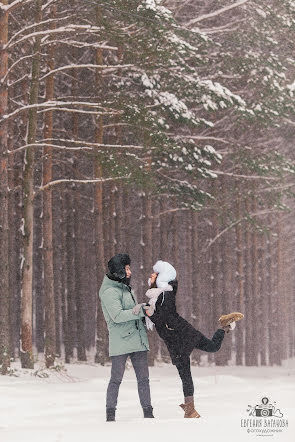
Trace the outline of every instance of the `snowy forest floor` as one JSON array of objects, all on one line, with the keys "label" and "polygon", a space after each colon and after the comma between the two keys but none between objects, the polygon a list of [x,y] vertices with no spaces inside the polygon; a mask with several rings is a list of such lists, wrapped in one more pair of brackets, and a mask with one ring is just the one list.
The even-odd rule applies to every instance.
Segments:
[{"label": "snowy forest floor", "polygon": [[195,396],[196,408],[201,415],[201,419],[183,419],[183,413],[178,405],[183,401],[181,385],[174,366],[164,364],[150,368],[150,380],[155,419],[143,419],[142,412],[138,399],[135,375],[132,368],[126,369],[120,390],[116,423],[105,423],[105,395],[110,373],[110,366],[105,367],[80,363],[66,365],[65,369],[48,371],[39,366],[33,371],[20,369],[18,363],[13,363],[16,376],[0,376],[1,397],[0,434],[0,442],[87,442],[106,441],[151,442],[212,441],[224,442],[235,439],[237,442],[259,440],[262,433],[247,432],[247,428],[240,425],[243,419],[252,419],[247,411],[249,405],[254,406],[261,403],[261,398],[266,396],[283,412],[283,419],[288,419],[288,428],[282,428],[282,432],[270,432],[263,435],[274,441],[295,441],[295,436],[295,359],[284,361],[283,366],[269,367],[246,367],[242,366],[210,367],[191,367],[195,385]]}]

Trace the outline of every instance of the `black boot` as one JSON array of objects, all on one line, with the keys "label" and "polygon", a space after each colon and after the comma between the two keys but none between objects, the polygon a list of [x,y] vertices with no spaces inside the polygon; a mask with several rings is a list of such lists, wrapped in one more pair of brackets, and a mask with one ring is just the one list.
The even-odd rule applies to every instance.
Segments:
[{"label": "black boot", "polygon": [[154,418],[153,412],[153,408],[154,407],[151,406],[143,408],[144,418]]},{"label": "black boot", "polygon": [[108,422],[115,421],[115,414],[116,408],[106,408],[106,421]]}]

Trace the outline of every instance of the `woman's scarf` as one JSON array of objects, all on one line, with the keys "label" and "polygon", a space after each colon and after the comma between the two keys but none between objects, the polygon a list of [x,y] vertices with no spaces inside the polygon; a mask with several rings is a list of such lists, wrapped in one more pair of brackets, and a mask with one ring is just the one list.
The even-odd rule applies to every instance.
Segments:
[{"label": "woman's scarf", "polygon": [[[171,285],[167,284],[167,286],[163,288],[152,288],[148,289],[145,295],[149,298],[148,304],[149,304],[151,308],[149,309],[153,312],[150,314],[153,314],[156,309],[156,305],[155,305],[160,294],[166,291],[173,291],[173,289]],[[145,318],[146,325],[148,330],[153,330],[154,324],[147,315]],[[163,304],[165,295],[164,293],[163,298],[161,305]]]}]

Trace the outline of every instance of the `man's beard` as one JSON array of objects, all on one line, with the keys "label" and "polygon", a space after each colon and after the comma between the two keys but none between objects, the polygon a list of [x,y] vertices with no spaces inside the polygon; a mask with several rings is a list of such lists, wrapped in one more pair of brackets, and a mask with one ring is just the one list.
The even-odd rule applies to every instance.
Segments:
[{"label": "man's beard", "polygon": [[122,281],[125,285],[129,286],[130,285],[131,277],[127,278],[126,276]]}]

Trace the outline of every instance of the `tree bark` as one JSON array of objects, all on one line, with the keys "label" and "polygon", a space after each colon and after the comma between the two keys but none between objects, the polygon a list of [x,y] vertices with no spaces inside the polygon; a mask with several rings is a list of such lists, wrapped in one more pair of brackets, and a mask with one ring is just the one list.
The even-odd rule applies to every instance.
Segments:
[{"label": "tree bark", "polygon": [[[34,179],[34,147],[27,147],[25,154],[25,161],[23,183],[23,193],[24,216],[23,223],[24,232],[23,239],[24,247],[22,271],[21,323],[21,360],[22,368],[34,368],[32,341],[32,282],[33,260],[33,233],[34,225],[33,221],[34,203],[34,191],[33,187]],[[29,104],[32,105],[38,103],[40,64],[40,58],[41,36],[35,36],[34,53],[32,64],[31,82]],[[27,141],[28,145],[34,144],[36,140],[37,124],[37,109],[34,107],[29,110],[28,130]],[[42,20],[42,0],[36,0],[35,5],[35,18],[36,24]]]},{"label": "tree bark", "polygon": [[[16,349],[18,349],[19,341],[18,313],[20,300],[19,293],[18,280],[19,268],[17,264],[18,248],[19,242],[17,224],[18,217],[17,210],[17,200],[15,190],[15,155],[10,154],[8,158],[8,186],[9,190],[8,209],[9,228],[8,232],[9,236],[9,252],[8,257],[9,261],[8,265],[9,271],[9,297],[10,301],[9,310],[10,334],[10,352],[11,358],[14,358]],[[10,121],[8,125],[8,130],[10,135],[8,138],[8,150],[13,151],[13,137],[15,129],[15,121]]]},{"label": "tree bark", "polygon": [[[191,211],[191,220],[190,218],[191,228],[190,232],[191,234],[191,247],[189,251],[191,255],[192,275],[192,314],[191,316],[192,324],[195,328],[199,329],[200,324],[199,320],[201,315],[200,300],[200,285],[199,283],[200,269],[198,265],[198,259],[200,251],[199,248],[199,237],[198,230],[199,220],[199,216],[198,212]],[[194,351],[192,355],[193,361],[200,365],[201,356],[200,352]]]},{"label": "tree bark", "polygon": [[[6,374],[10,365],[10,353],[9,342],[10,338],[9,319],[9,305],[10,301],[9,292],[9,254],[8,245],[9,241],[8,230],[8,139],[8,130],[7,123],[2,123],[0,130],[0,222],[0,306],[0,373]],[[8,53],[4,48],[8,40],[8,13],[3,13],[0,16],[0,118],[8,112],[8,94],[6,86],[1,84],[1,81],[6,74],[8,69]],[[6,0],[1,2],[8,6],[8,1]]]},{"label": "tree bark", "polygon": [[[96,270],[97,292],[96,335],[96,349],[95,362],[104,365],[108,359],[107,348],[107,332],[105,320],[103,314],[100,300],[98,294],[106,269],[105,266],[104,240],[103,227],[103,183],[97,183],[94,187],[94,213],[95,235]],[[99,116],[96,120],[95,138],[95,142],[101,144],[103,143],[103,117]],[[94,178],[97,179],[101,178],[103,174],[101,163],[98,157],[94,159]],[[98,69],[96,69],[95,80],[97,91],[101,88],[102,79]],[[96,49],[96,59],[95,61],[97,65],[102,64],[103,60],[102,49]],[[100,8],[97,6],[97,21],[99,21],[100,15]]]},{"label": "tree bark", "polygon": [[261,234],[259,240],[260,238],[259,257],[259,271],[260,275],[259,280],[259,293],[260,291],[258,306],[259,304],[259,310],[261,313],[260,320],[258,326],[259,345],[260,359],[260,363],[263,367],[267,365],[267,348],[268,344],[267,339],[267,310],[268,312],[267,302],[268,292],[266,286],[266,256],[265,256],[267,252],[266,247],[266,234]]},{"label": "tree bark", "polygon": [[[152,208],[152,200],[150,195],[142,196],[142,252],[143,256],[142,267],[142,281],[145,283],[147,276],[151,270],[153,265],[153,256],[152,252],[153,236]],[[150,350],[148,354],[148,360],[149,366],[154,366],[156,355],[156,336],[155,331],[151,331],[153,332],[149,332],[149,336]],[[145,293],[146,284],[143,284],[143,289],[142,293]]]},{"label": "tree bark", "polygon": [[[245,338],[245,362],[246,366],[253,366],[253,357],[252,353],[253,347],[253,338],[252,329],[253,325],[252,310],[253,297],[252,296],[253,291],[252,270],[251,259],[252,261],[251,252],[251,237],[250,226],[246,226],[246,229],[244,234],[245,238],[245,287],[244,291],[245,297],[245,325],[246,329]],[[250,213],[250,206],[249,201],[246,201],[246,209],[247,213]]]},{"label": "tree bark", "polygon": [[[244,284],[245,280],[244,269],[244,244],[242,230],[243,225],[240,223],[238,223],[235,228],[236,242],[237,266],[237,285],[238,289],[237,294],[237,311],[244,312],[245,305],[244,300]],[[243,324],[241,327],[237,327],[236,332],[236,340],[235,344],[236,350],[236,365],[243,365],[244,359],[244,351]],[[240,193],[237,202],[237,210],[236,215],[237,219],[241,219],[242,216],[241,199]]]},{"label": "tree bark", "polygon": [[[221,259],[220,255],[221,249],[222,237],[220,240],[215,242],[211,247],[211,275],[210,275],[212,291],[212,319],[213,329],[218,329],[218,318],[224,313],[223,307],[223,303],[221,289],[222,286],[221,281]],[[214,359],[217,366],[221,366],[226,365],[227,359],[226,360],[227,355],[223,347],[223,351],[220,351],[214,354]],[[215,208],[213,216],[213,227],[212,232],[214,238],[218,235],[220,230],[218,214],[217,213],[217,208]],[[216,182],[215,187],[215,193],[217,193],[217,189]]]},{"label": "tree bark", "polygon": [[64,239],[66,255],[65,262],[66,272],[65,285],[66,289],[65,298],[65,309],[66,325],[64,326],[65,334],[65,359],[66,363],[70,363],[73,353],[75,343],[76,329],[75,293],[76,288],[74,275],[75,269],[74,240],[74,215],[73,209],[74,199],[71,191],[69,191],[66,199],[64,216],[67,217],[67,222],[65,226],[65,239]]},{"label": "tree bark", "polygon": [[[44,191],[43,198],[43,248],[44,270],[44,286],[45,308],[45,362],[47,368],[53,367],[56,355],[56,329],[55,306],[54,281],[53,254],[53,243],[52,206],[52,191],[50,187]],[[44,147],[43,172],[43,186],[52,181],[52,147]],[[45,112],[44,125],[44,139],[48,139],[52,138],[53,130],[53,111]],[[54,76],[53,74],[46,77],[46,101],[51,101],[54,97]],[[55,47],[52,43],[48,49],[48,57],[47,62],[49,71],[54,70]],[[56,7],[54,4],[51,8],[50,18],[54,19],[56,16]],[[57,24],[53,21],[50,26],[50,29],[55,29]]]},{"label": "tree bark", "polygon": [[[168,214],[164,214],[160,216],[160,227],[159,225],[160,233],[160,255],[157,259],[167,260],[168,252]],[[166,346],[161,339],[159,344],[161,357],[164,362],[170,362],[171,360]],[[160,199],[160,213],[164,213],[169,208],[165,199]]]},{"label": "tree bark", "polygon": [[[251,260],[252,288],[251,299],[250,312],[252,325],[251,326],[251,333],[252,347],[251,352],[252,364],[250,365],[258,366],[258,340],[257,338],[258,334],[257,330],[258,326],[258,321],[260,321],[260,315],[258,299],[259,299],[258,292],[258,263],[257,236],[257,232],[254,226],[251,236]],[[251,206],[254,214],[257,210],[257,205],[255,195],[252,198],[252,204]]]},{"label": "tree bark", "polygon": [[[73,186],[74,194],[74,221],[74,268],[75,290],[74,294],[76,311],[76,328],[77,332],[76,336],[77,356],[79,361],[86,361],[85,322],[85,301],[83,291],[83,286],[82,277],[83,279],[82,264],[83,243],[82,234],[82,223],[81,196],[79,188],[76,184]],[[78,139],[79,133],[79,117],[77,113],[73,113],[73,139]],[[73,73],[72,94],[74,97],[78,95],[78,91],[79,85],[77,72],[74,68]],[[74,157],[73,169],[74,168],[76,178],[80,179],[79,172],[79,158],[77,153]]]}]

